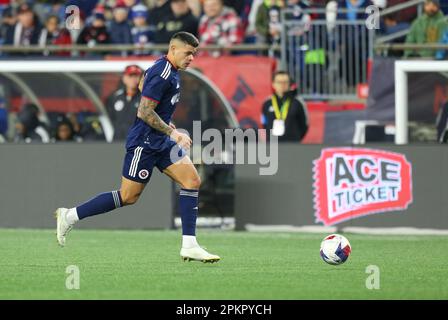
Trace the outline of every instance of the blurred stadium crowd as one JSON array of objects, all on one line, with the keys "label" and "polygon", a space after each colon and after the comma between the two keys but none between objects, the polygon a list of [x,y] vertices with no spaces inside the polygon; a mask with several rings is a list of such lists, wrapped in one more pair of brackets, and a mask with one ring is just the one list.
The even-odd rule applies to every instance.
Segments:
[{"label": "blurred stadium crowd", "polygon": [[[13,57],[56,56],[60,58],[88,57],[98,55],[116,55],[129,57],[147,55],[156,55],[162,53],[149,48],[154,44],[166,44],[174,33],[183,30],[197,35],[203,45],[219,45],[227,47],[237,44],[280,44],[282,26],[281,15],[282,9],[291,12],[293,18],[307,24],[315,20],[324,20],[330,27],[337,19],[352,21],[366,18],[365,8],[372,4],[383,9],[406,3],[406,0],[204,0],[42,0],[27,1],[0,0],[0,57],[7,59]],[[56,114],[50,119],[53,123],[50,129],[39,121],[39,110],[34,104],[25,104],[17,115],[16,132],[14,138],[5,138],[8,123],[6,102],[0,91],[0,140],[28,141],[37,139],[44,142],[66,140],[80,141],[91,139],[102,139],[101,125],[96,119],[86,123],[88,116]],[[427,0],[419,14],[416,5],[382,17],[377,36],[393,35],[410,28],[409,35],[392,39],[393,43],[402,42],[423,44],[437,42],[448,43],[448,25],[444,16],[448,11],[448,0]],[[90,47],[106,44],[115,45],[134,45],[133,49],[109,52],[67,51],[14,52],[2,51],[1,46],[16,46],[21,48],[36,45],[44,48],[49,45],[62,46],[72,44],[84,45]],[[407,57],[417,56],[445,59],[445,51],[409,50],[398,54]],[[67,28],[67,19],[74,13],[66,8],[71,5],[78,6],[81,25],[77,28]],[[240,54],[242,52],[205,50],[200,54],[215,56],[226,54]],[[127,99],[131,102],[139,98],[132,88]],[[107,108],[110,118],[118,107],[115,100],[114,107]],[[127,87],[124,83],[125,71],[122,86]]]},{"label": "blurred stadium crowd", "polygon": [[[166,44],[174,33],[181,30],[187,31],[197,35],[203,44],[213,44],[226,46],[243,43],[272,43],[279,40],[281,29],[280,12],[285,9],[292,10],[294,18],[306,21],[325,18],[330,25],[335,19],[354,20],[367,15],[349,11],[353,9],[362,10],[373,4],[382,9],[406,2],[406,0],[241,0],[65,0],[0,0],[0,44],[21,46],[34,45],[53,45],[84,44],[90,46],[101,44],[126,45]],[[388,34],[408,28],[417,16],[417,7],[410,7],[382,18],[380,34]],[[67,30],[66,18],[74,13],[65,9],[70,5],[78,6],[81,25]],[[448,11],[448,1],[444,0],[432,1],[438,3],[442,11]],[[303,13],[303,9],[327,9],[327,12]],[[122,52],[122,54],[148,54],[148,51],[138,50],[134,52]],[[336,14],[331,14],[330,9],[336,10]],[[66,52],[57,55],[71,54]]]},{"label": "blurred stadium crowd", "polygon": [[[102,44],[132,44],[136,45],[159,44],[166,44],[174,33],[181,30],[187,31],[197,35],[203,44],[214,44],[226,46],[243,43],[272,42],[279,34],[279,11],[288,8],[297,10],[297,16],[301,17],[301,9],[317,7],[323,8],[327,1],[317,0],[311,1],[289,0],[285,1],[255,0],[113,0],[71,0],[25,1],[27,2],[1,0],[2,22],[0,40],[2,44],[17,45],[45,45],[84,44],[91,46]],[[66,8],[71,5],[79,6],[80,11],[81,28],[67,30],[65,22],[67,17]],[[133,52],[122,52],[122,54],[149,54],[144,50],[137,50]]]}]

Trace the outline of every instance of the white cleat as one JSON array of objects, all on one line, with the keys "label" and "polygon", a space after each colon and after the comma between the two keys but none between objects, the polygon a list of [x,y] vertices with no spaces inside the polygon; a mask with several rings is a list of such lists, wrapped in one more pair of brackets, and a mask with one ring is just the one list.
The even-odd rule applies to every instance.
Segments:
[{"label": "white cleat", "polygon": [[57,241],[61,247],[65,246],[66,237],[72,228],[72,224],[71,226],[66,220],[66,216],[68,211],[68,209],[64,208],[59,208],[55,211],[54,215],[57,221],[57,227],[56,229]]},{"label": "white cleat", "polygon": [[200,261],[206,263],[212,263],[217,262],[221,259],[219,256],[212,254],[208,253],[207,251],[200,247],[193,247],[191,248],[182,248],[180,252],[180,255],[183,261]]}]

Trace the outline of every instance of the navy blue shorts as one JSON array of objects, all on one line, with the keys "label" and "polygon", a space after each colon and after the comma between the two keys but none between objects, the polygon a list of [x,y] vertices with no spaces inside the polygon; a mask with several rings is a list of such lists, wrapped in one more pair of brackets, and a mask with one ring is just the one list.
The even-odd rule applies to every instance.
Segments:
[{"label": "navy blue shorts", "polygon": [[139,146],[127,149],[124,161],[122,175],[127,179],[141,183],[145,183],[149,182],[153,168],[157,167],[161,172],[169,166],[183,158],[187,153],[177,144],[173,141],[170,141],[170,146],[162,150],[153,150]]}]

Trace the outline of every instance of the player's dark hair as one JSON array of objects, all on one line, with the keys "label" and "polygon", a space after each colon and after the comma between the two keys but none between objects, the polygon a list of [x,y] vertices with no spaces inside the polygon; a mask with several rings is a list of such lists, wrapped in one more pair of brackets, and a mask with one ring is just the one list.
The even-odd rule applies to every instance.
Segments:
[{"label": "player's dark hair", "polygon": [[199,40],[192,34],[188,32],[183,31],[179,31],[181,32],[178,32],[172,36],[171,40],[175,40],[176,39],[181,41],[187,44],[193,46],[191,47],[197,48],[199,45]]},{"label": "player's dark hair", "polygon": [[279,75],[287,75],[291,82],[291,78],[288,73],[289,72],[287,72],[283,70],[279,70],[275,72],[274,72],[272,76],[272,82],[274,82],[275,78]]}]

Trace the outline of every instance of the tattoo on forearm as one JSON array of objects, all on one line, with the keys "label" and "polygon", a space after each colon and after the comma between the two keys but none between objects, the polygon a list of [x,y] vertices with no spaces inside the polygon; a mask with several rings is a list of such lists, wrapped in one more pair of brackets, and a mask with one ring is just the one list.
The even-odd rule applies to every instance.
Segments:
[{"label": "tattoo on forearm", "polygon": [[153,101],[148,99],[142,98],[139,106],[137,116],[150,126],[155,129],[167,135],[171,134],[173,130],[168,124],[166,124],[154,110],[157,106],[157,103]]}]

